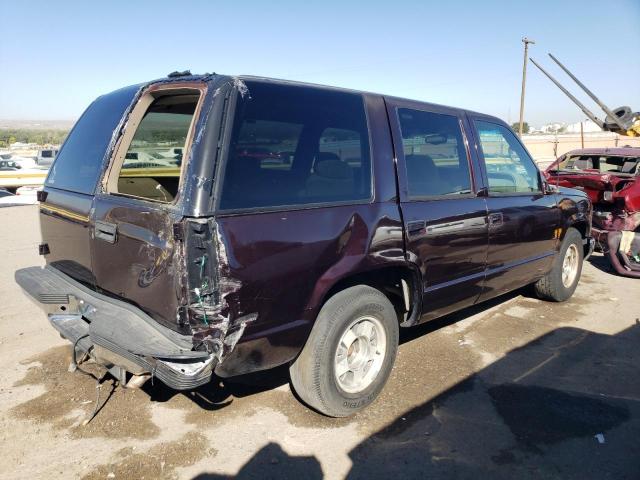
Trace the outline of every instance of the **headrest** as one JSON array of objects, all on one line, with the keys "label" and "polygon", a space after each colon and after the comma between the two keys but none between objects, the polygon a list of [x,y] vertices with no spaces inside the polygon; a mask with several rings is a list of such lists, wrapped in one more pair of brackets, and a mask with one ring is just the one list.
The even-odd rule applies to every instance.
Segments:
[{"label": "headrest", "polygon": [[635,170],[637,164],[637,160],[632,160],[630,161],[625,161],[621,169],[621,172],[626,173],[633,173]]},{"label": "headrest", "polygon": [[317,157],[318,161],[333,160],[340,160],[340,158],[336,153],[332,152],[319,152]]},{"label": "headrest", "polygon": [[426,155],[406,155],[405,160],[406,166],[408,173],[420,175],[425,174],[437,174],[435,164],[430,156]]},{"label": "headrest", "polygon": [[593,164],[591,160],[592,159],[585,159],[581,158],[577,160],[576,160],[573,166],[577,169],[582,169],[580,170],[589,169],[593,169]]},{"label": "headrest", "polygon": [[335,179],[351,179],[352,177],[351,167],[347,164],[336,158],[337,159],[330,159],[318,161],[315,166],[315,172],[318,176]]}]

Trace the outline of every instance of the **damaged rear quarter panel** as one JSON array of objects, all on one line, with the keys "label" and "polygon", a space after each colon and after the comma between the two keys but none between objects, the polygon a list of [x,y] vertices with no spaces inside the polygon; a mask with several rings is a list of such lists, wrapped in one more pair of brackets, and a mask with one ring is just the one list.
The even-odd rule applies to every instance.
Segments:
[{"label": "damaged rear quarter panel", "polygon": [[251,317],[233,352],[217,368],[215,372],[222,376],[230,376],[254,370],[270,368],[290,361],[296,356],[306,341],[324,296],[335,283],[347,275],[363,272],[388,265],[404,263],[401,221],[397,205],[379,203],[262,213],[220,216],[215,220],[217,236],[220,248],[221,291],[226,291],[227,314],[232,318]]}]

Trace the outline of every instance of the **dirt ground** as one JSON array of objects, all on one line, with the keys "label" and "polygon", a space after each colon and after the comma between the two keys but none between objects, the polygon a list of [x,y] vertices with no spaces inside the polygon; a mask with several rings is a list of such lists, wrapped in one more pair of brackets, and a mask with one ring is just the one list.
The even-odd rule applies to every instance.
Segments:
[{"label": "dirt ground", "polygon": [[[611,274],[600,254],[585,264],[582,280],[574,297],[563,305],[541,302],[520,291],[405,332],[391,378],[379,399],[363,412],[350,419],[328,419],[303,407],[290,391],[286,369],[220,382],[190,393],[173,392],[158,382],[135,391],[118,388],[108,376],[97,390],[93,377],[68,372],[69,346],[53,330],[40,310],[30,302],[13,282],[14,269],[41,263],[36,206],[0,208],[0,368],[0,479],[71,478],[95,479],[120,478],[152,479],[281,478],[537,478],[640,479],[640,282]],[[83,424],[94,409],[97,395],[100,403],[109,399],[92,422]]]}]

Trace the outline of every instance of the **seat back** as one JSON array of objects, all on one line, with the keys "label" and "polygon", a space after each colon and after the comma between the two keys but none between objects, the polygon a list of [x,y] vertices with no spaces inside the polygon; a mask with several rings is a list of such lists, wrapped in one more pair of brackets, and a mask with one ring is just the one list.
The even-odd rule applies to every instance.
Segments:
[{"label": "seat back", "polygon": [[424,155],[411,154],[406,156],[405,159],[407,174],[407,178],[410,195],[415,196],[422,196],[437,195],[443,192],[442,191],[438,169],[430,156]]},{"label": "seat back", "polygon": [[[348,196],[353,192],[354,186],[354,180],[352,168],[337,157],[317,161],[314,167],[314,172],[310,175],[306,181],[305,190],[306,195],[310,197],[321,197],[329,199],[333,198],[337,199]],[[327,158],[327,154],[320,158]]]},{"label": "seat back", "polygon": [[629,161],[625,161],[623,165],[622,164],[621,172],[624,173],[635,173],[638,164],[637,160],[631,160]]}]

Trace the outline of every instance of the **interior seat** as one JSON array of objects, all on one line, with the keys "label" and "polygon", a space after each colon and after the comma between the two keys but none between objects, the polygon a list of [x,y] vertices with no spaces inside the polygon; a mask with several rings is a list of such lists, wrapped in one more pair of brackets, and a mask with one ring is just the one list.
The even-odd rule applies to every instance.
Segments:
[{"label": "interior seat", "polygon": [[407,176],[409,191],[412,196],[421,196],[438,195],[446,192],[447,188],[442,185],[438,169],[430,156],[426,155],[412,155],[405,156]]},{"label": "interior seat", "polygon": [[312,197],[335,198],[348,197],[354,191],[354,183],[353,170],[347,163],[342,161],[334,154],[329,154],[329,152],[323,152],[318,156],[325,159],[319,159],[314,166],[314,172],[307,178],[305,186],[305,192],[307,196]]},{"label": "interior seat", "polygon": [[584,170],[589,169],[593,169],[593,163],[591,159],[589,158],[580,158],[575,161],[573,165],[575,169]]},{"label": "interior seat", "polygon": [[621,169],[621,173],[631,173],[631,174],[636,172],[636,170],[638,162],[637,160],[632,160],[628,161],[625,161]]}]

